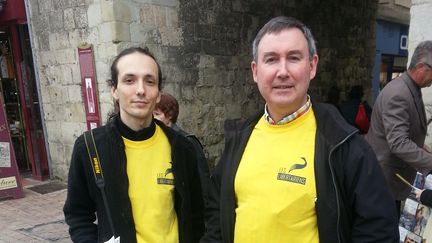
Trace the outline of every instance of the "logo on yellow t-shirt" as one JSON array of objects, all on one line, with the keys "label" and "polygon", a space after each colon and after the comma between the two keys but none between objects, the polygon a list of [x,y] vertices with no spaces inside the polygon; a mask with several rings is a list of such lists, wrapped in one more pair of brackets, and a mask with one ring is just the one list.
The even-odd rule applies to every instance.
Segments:
[{"label": "logo on yellow t-shirt", "polygon": [[[164,173],[158,173],[157,176],[157,184],[164,185],[174,185],[173,173],[172,172],[172,166],[171,168],[167,168]],[[170,163],[171,165],[171,162]]]},{"label": "logo on yellow t-shirt", "polygon": [[283,168],[280,168],[278,173],[277,176],[277,180],[287,181],[290,182],[305,185],[306,183],[306,178],[304,177],[294,175],[290,174],[291,171],[296,170],[303,169],[307,166],[307,162],[305,158],[303,157],[300,158],[305,162],[302,164],[295,164],[291,166],[287,174],[286,171],[288,169],[281,167]]}]

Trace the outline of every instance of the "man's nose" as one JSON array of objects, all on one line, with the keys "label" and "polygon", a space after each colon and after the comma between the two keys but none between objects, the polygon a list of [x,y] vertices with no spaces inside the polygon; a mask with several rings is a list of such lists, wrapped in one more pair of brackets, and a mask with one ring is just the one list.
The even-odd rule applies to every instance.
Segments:
[{"label": "man's nose", "polygon": [[138,95],[143,95],[145,92],[144,82],[145,81],[141,80],[137,82],[137,86],[136,93]]},{"label": "man's nose", "polygon": [[288,70],[288,65],[289,65],[287,61],[283,59],[279,62],[279,63],[277,75],[278,78],[285,78],[289,75]]}]

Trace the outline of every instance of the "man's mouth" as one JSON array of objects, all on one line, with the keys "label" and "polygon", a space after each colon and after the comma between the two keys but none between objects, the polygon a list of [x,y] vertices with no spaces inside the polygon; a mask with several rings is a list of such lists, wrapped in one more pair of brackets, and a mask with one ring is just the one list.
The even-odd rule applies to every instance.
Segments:
[{"label": "man's mouth", "polygon": [[143,101],[141,101],[137,100],[139,101],[132,101],[132,103],[137,104],[144,105],[148,103],[149,102]]},{"label": "man's mouth", "polygon": [[277,85],[272,87],[275,89],[289,89],[295,87],[292,85]]}]

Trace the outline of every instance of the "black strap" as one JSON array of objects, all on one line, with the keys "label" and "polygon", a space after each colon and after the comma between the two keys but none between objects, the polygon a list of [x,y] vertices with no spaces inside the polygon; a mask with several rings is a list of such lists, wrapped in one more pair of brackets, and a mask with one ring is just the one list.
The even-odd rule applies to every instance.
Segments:
[{"label": "black strap", "polygon": [[102,169],[97,151],[92,130],[84,132],[84,137],[89,157],[92,167],[97,187],[100,189],[102,195],[103,201],[107,216],[113,236],[116,237],[114,226],[108,203],[106,196],[105,189],[105,181],[103,175]]}]

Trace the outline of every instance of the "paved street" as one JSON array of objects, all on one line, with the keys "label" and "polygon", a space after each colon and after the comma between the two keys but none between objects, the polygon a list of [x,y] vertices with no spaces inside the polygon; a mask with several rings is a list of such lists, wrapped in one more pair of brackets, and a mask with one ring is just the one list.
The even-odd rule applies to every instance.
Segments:
[{"label": "paved street", "polygon": [[61,243],[71,242],[63,216],[62,209],[66,195],[66,189],[64,189],[44,194],[40,194],[26,188],[30,187],[24,188],[25,197],[20,199],[10,199],[0,201],[0,243],[31,243],[54,242],[63,242]]}]

